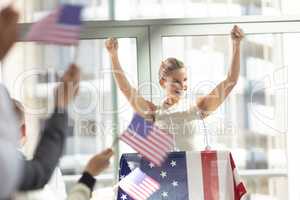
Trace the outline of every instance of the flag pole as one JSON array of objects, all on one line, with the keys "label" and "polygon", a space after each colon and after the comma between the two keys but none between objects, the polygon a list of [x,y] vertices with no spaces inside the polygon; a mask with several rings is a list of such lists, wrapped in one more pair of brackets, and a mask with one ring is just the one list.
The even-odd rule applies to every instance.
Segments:
[{"label": "flag pole", "polygon": [[119,182],[118,180],[112,187],[112,188],[114,195],[114,199],[116,199],[118,194]]},{"label": "flag pole", "polygon": [[211,150],[211,148],[209,140],[209,135],[208,130],[206,124],[204,120],[204,118],[201,112],[202,111],[198,111],[198,113],[202,121],[204,130],[204,138],[205,150]]},{"label": "flag pole", "polygon": [[115,137],[112,143],[111,148],[113,148],[117,145],[117,141],[118,142],[120,138],[119,137]]},{"label": "flag pole", "polygon": [[118,189],[119,185],[119,180],[117,183],[112,186],[113,191],[114,190]]},{"label": "flag pole", "polygon": [[[172,151],[175,151],[173,152],[178,151],[179,151],[181,150],[177,147],[176,138],[176,134],[173,134],[173,140],[172,138],[173,142],[172,140],[173,144],[173,148]],[[174,129],[174,125],[173,120],[174,119],[170,118],[171,129],[173,130]]]},{"label": "flag pole", "polygon": [[79,57],[79,44],[75,45],[74,46],[74,54],[73,61],[76,65],[77,64],[79,60],[78,61]]}]

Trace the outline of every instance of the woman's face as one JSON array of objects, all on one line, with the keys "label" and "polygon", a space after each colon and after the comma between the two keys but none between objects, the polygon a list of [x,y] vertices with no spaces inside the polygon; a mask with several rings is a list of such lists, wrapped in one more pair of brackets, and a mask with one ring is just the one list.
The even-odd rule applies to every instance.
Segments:
[{"label": "woman's face", "polygon": [[185,68],[181,68],[173,71],[163,80],[162,85],[165,90],[167,96],[171,98],[181,98],[184,94],[184,93],[187,89],[187,77],[186,70]]}]

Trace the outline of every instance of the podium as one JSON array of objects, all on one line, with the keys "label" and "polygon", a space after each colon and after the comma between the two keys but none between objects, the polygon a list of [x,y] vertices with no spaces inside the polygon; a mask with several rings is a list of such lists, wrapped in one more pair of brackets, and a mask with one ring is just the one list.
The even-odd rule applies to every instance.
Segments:
[{"label": "podium", "polygon": [[[120,160],[119,180],[120,180],[130,173],[133,170],[138,167],[145,173],[160,183],[160,189],[151,196],[148,200],[160,200],[164,199],[177,200],[238,200],[245,196],[246,192],[244,184],[240,181],[234,161],[230,152],[228,151],[217,151],[208,150],[204,151],[185,152],[183,151],[177,152],[170,152],[166,160],[161,167],[157,167],[136,153],[123,154]],[[120,188],[118,190],[117,200],[137,200],[132,198]]]}]

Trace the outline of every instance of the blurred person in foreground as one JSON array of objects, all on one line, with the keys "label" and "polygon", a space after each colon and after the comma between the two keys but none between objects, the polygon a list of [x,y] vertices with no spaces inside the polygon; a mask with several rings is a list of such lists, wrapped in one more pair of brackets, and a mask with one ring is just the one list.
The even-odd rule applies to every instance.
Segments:
[{"label": "blurred person in foreground", "polygon": [[[45,127],[41,132],[41,136],[34,154],[32,160],[26,160],[20,152],[20,157],[22,157],[23,162],[23,169],[21,179],[18,188],[18,192],[25,192],[44,188],[50,179],[58,163],[63,151],[65,140],[68,130],[68,118],[67,107],[70,102],[74,99],[78,92],[80,75],[79,68],[75,64],[71,64],[68,69],[65,73],[62,79],[62,83],[59,84],[55,91],[55,110],[50,118],[46,120]],[[20,126],[20,130],[25,132],[25,127]],[[17,197],[21,197],[17,195]]]},{"label": "blurred person in foreground", "polygon": [[[55,199],[62,200],[66,199],[66,190],[62,175],[60,169],[56,167],[52,175],[50,180],[48,182],[42,189],[33,191],[27,192],[18,193],[15,197],[16,200],[30,200]],[[22,103],[17,100],[13,99],[14,106],[18,124],[20,131],[19,145],[18,148],[20,152],[22,158],[29,161],[29,165],[31,160],[30,156],[26,153],[26,146],[30,133],[28,133],[28,130],[25,121],[25,109]],[[40,181],[35,181],[38,182]]]},{"label": "blurred person in foreground", "polygon": [[[0,151],[0,178],[1,182],[0,187],[0,199],[7,199],[15,190],[19,181],[21,175],[22,165],[22,161],[18,157],[18,152],[16,148],[17,143],[18,139],[18,129],[16,125],[16,117],[13,110],[13,105],[9,96],[7,89],[1,83],[0,86]],[[19,17],[19,13],[14,9],[11,4],[0,11],[0,62],[2,62],[4,58],[15,42],[17,38],[17,30],[18,26],[17,24]]]}]

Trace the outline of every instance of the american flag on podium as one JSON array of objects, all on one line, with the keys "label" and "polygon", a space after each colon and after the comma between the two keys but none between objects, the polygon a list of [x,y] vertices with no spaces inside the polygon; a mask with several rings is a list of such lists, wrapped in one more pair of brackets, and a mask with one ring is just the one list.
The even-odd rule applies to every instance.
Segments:
[{"label": "american flag on podium", "polygon": [[151,122],[147,121],[142,117],[137,114],[135,114],[128,128],[124,132],[121,136],[120,139],[129,145],[147,159],[155,165],[159,166],[163,163],[169,152],[173,150],[174,142],[173,135],[172,135],[161,130],[157,127]]},{"label": "american flag on podium", "polygon": [[32,26],[26,37],[26,41],[35,41],[43,43],[55,44],[66,45],[77,45],[79,40],[80,35],[81,21],[81,17],[82,5],[72,5],[66,4],[61,6],[55,10],[47,16],[34,24]]},{"label": "american flag on podium", "polygon": [[128,194],[134,199],[137,200],[146,200],[155,192],[160,189],[160,184],[155,180],[141,171],[139,168],[137,168],[119,182],[119,186]]},{"label": "american flag on podium", "polygon": [[[138,154],[123,154],[120,161],[120,167],[119,176],[120,182],[130,176],[133,171],[138,168],[139,169],[148,176],[159,183],[160,188],[151,195],[147,200],[241,200],[247,197],[246,187],[240,178],[233,157],[229,151],[196,151],[192,152],[173,152],[169,153],[167,158],[163,164],[159,167],[154,166],[151,162],[139,157]],[[136,197],[132,196],[128,191],[121,187],[118,190],[117,200],[136,200]]]}]

